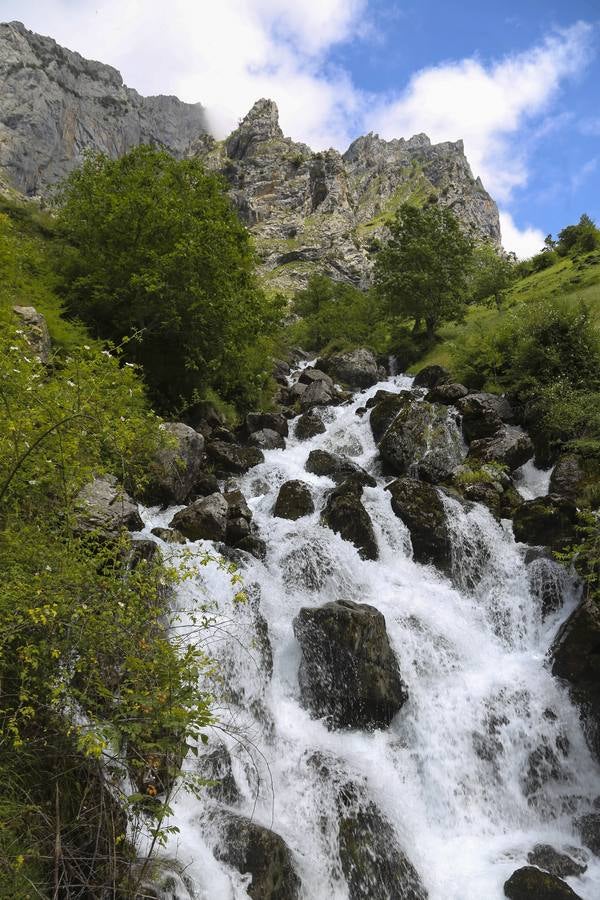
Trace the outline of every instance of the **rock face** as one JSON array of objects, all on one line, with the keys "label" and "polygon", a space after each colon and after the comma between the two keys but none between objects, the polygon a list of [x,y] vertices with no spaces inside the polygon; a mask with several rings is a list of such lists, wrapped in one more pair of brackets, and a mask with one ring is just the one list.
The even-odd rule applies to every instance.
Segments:
[{"label": "rock face", "polygon": [[404,522],[410,532],[414,558],[418,562],[436,565],[442,572],[449,572],[451,568],[451,544],[449,524],[439,490],[428,484],[406,477],[398,479],[388,486],[391,496],[392,511]]},{"label": "rock face", "polygon": [[325,717],[329,727],[372,728],[386,727],[407,699],[406,689],[401,679],[396,659],[389,643],[383,615],[372,606],[341,600],[316,608],[302,608],[294,621],[294,631],[302,650],[299,678],[302,700],[314,716]]},{"label": "rock face", "polygon": [[192,428],[182,423],[164,423],[163,430],[176,446],[160,449],[149,471],[150,482],[146,491],[148,501],[152,503],[173,504],[182,504],[189,498],[200,472],[204,447],[204,438]]},{"label": "rock face", "polygon": [[96,532],[109,537],[115,537],[124,529],[131,531],[139,531],[144,527],[136,505],[113,475],[101,476],[97,477],[80,491],[76,501],[77,515],[77,531],[82,534]]},{"label": "rock face", "polygon": [[579,834],[583,844],[596,856],[600,857],[600,813],[590,813],[576,819],[574,823],[575,827]]},{"label": "rock face", "polygon": [[552,673],[566,680],[570,686],[573,698],[581,704],[588,742],[600,761],[600,608],[592,598],[585,598],[561,628],[557,636],[551,652],[553,660]]},{"label": "rock face", "polygon": [[191,151],[203,159],[208,168],[221,172],[229,182],[231,196],[241,215],[254,234],[263,270],[270,284],[287,291],[305,285],[311,273],[322,272],[338,280],[366,286],[371,272],[370,249],[386,234],[386,223],[405,199],[418,198],[450,206],[467,228],[473,227],[478,237],[500,243],[498,210],[478,179],[473,178],[461,141],[432,145],[425,134],[386,142],[373,133],[355,140],[343,155],[335,150],[314,153],[309,147],[285,137],[279,125],[277,107],[271,100],[259,100],[228,139],[222,143],[204,135],[194,143]]},{"label": "rock face", "polygon": [[235,868],[242,874],[248,873],[252,876],[251,883],[247,889],[249,896],[255,900],[297,900],[300,896],[300,881],[294,869],[290,850],[281,836],[243,816],[219,810],[218,817],[219,827],[222,833],[222,840],[213,851],[217,857]]},{"label": "rock face", "polygon": [[81,163],[84,150],[102,151],[114,159],[140,144],[148,144],[166,149],[177,157],[182,157],[191,142],[207,130],[205,114],[200,104],[185,104],[173,97],[163,96],[145,98],[124,85],[120,74],[110,66],[87,60],[76,53],[61,47],[52,39],[28,31],[20,22],[0,24],[0,81],[3,85],[0,100],[0,165],[13,185],[27,195],[37,194],[65,176]]},{"label": "rock face", "polygon": [[416,470],[422,478],[434,484],[449,477],[453,471],[464,459],[466,452],[458,429],[449,416],[447,407],[422,401],[403,405],[399,412],[385,432],[379,443],[379,451],[382,459],[393,473],[403,475]]},{"label": "rock face", "polygon": [[582,900],[565,882],[553,875],[542,871],[534,866],[525,866],[515,871],[504,885],[504,895],[511,900],[577,900]]}]

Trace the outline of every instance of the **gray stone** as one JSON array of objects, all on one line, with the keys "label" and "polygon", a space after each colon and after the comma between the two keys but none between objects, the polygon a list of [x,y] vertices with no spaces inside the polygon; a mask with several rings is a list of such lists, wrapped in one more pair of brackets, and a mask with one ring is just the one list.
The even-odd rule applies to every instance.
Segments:
[{"label": "gray stone", "polygon": [[431,485],[406,477],[396,480],[386,488],[391,492],[391,503],[394,513],[404,522],[410,533],[414,559],[420,563],[436,565],[443,573],[450,573],[452,564],[450,527],[443,503],[441,491]]},{"label": "gray stone", "polygon": [[175,446],[168,446],[159,450],[149,468],[149,482],[145,491],[145,499],[150,503],[179,505],[187,501],[193,491],[201,469],[204,450],[204,438],[187,424],[169,422],[161,426],[169,443],[175,443]]},{"label": "gray stone", "polygon": [[567,854],[561,853],[551,846],[546,844],[537,844],[529,854],[527,858],[530,864],[542,869],[559,878],[574,877],[581,875],[586,871],[587,867],[585,864],[580,864],[574,860]]},{"label": "gray stone", "polygon": [[450,383],[448,384],[441,384],[430,390],[427,396],[428,401],[434,403],[440,403],[448,405],[453,405],[468,394],[468,389],[463,385],[459,383]]},{"label": "gray stone", "polygon": [[373,353],[369,350],[363,348],[336,354],[318,360],[317,366],[343,384],[356,389],[366,388],[375,384],[380,380],[377,362]]},{"label": "gray stone", "polygon": [[525,866],[515,871],[504,885],[504,895],[511,900],[581,900],[580,895],[576,894],[565,882],[553,875],[543,871],[533,866]]},{"label": "gray stone", "polygon": [[236,444],[225,441],[211,439],[206,446],[206,452],[218,471],[228,473],[243,474],[253,467],[264,462],[264,455],[258,447],[242,447]]},{"label": "gray stone", "polygon": [[350,477],[358,478],[364,486],[376,487],[376,480],[354,462],[346,457],[338,456],[328,451],[318,449],[310,451],[305,467],[306,471],[316,475],[330,477],[338,484]]},{"label": "gray stone", "polygon": [[447,479],[466,456],[466,451],[457,427],[449,415],[447,407],[422,401],[404,404],[385,432],[378,445],[381,458],[392,472],[399,475],[418,472],[426,481],[436,483]]},{"label": "gray stone", "polygon": [[600,857],[600,813],[594,812],[578,817],[574,822],[575,828],[579,834],[583,845],[591,851],[596,856]]},{"label": "gray stone", "polygon": [[[50,335],[45,317],[33,307],[17,306],[13,306],[13,312],[18,316],[22,323],[25,331],[26,338],[33,352],[38,358],[43,365],[48,365],[51,360],[51,352],[52,348]],[[2,27],[0,24],[0,31]]]},{"label": "gray stone", "polygon": [[194,541],[202,539],[217,541],[225,540],[228,522],[229,509],[226,499],[219,492],[195,501],[175,515],[168,526],[177,530],[190,540]]},{"label": "gray stone", "polygon": [[321,380],[309,384],[303,392],[300,398],[300,406],[302,410],[308,410],[316,406],[323,406],[333,404],[337,398],[337,393],[334,387]]},{"label": "gray stone", "polygon": [[305,440],[325,432],[326,428],[324,423],[321,417],[317,411],[313,409],[301,415],[297,420],[294,433],[297,438],[301,440]]},{"label": "gray stone", "polygon": [[139,531],[144,527],[137,506],[114,476],[106,475],[95,478],[81,489],[75,501],[76,513],[76,529],[79,534],[98,533],[102,536],[115,538],[122,530]]},{"label": "gray stone", "polygon": [[435,364],[423,367],[414,378],[413,385],[415,387],[432,389],[439,385],[448,383],[452,380],[450,373],[445,367]]},{"label": "gray stone", "polygon": [[245,420],[245,424],[248,435],[249,434],[266,429],[277,432],[282,437],[287,437],[289,432],[288,419],[281,413],[266,413],[255,412],[248,413]]},{"label": "gray stone", "polygon": [[293,623],[294,632],[302,650],[302,659],[299,672],[299,682],[303,702],[315,717],[324,717],[327,725],[334,728],[386,728],[407,699],[406,688],[400,677],[397,660],[390,646],[383,615],[372,606],[340,600],[317,608],[302,608]]},{"label": "gray stone", "polygon": [[534,449],[530,438],[519,426],[502,425],[492,436],[473,440],[469,448],[469,458],[483,462],[497,462],[508,467],[511,472],[518,468],[534,456]]},{"label": "gray stone", "polygon": [[264,428],[252,433],[249,438],[249,443],[263,450],[278,449],[285,449],[285,440],[280,433],[269,428]]},{"label": "gray stone", "polygon": [[156,527],[151,530],[152,534],[158,537],[166,543],[173,544],[186,544],[186,538],[178,531],[174,529],[158,527]]},{"label": "gray stone", "polygon": [[462,425],[465,438],[468,441],[494,436],[503,423],[513,424],[514,420],[514,411],[509,401],[505,398],[494,394],[483,392],[474,392],[455,402],[462,415]]},{"label": "gray stone", "polygon": [[360,480],[353,476],[335,489],[329,494],[322,516],[322,522],[345,540],[353,544],[358,550],[360,556],[364,559],[376,560],[378,556],[378,547],[372,523],[368,514],[361,501],[362,487]]}]

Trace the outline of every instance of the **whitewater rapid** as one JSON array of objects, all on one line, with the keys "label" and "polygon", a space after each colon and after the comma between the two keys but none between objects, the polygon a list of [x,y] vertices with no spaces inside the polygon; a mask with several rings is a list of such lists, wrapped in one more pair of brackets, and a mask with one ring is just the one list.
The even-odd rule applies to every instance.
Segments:
[{"label": "whitewater rapid", "polygon": [[[392,510],[367,417],[355,414],[378,389],[401,391],[411,387],[410,378],[397,376],[356,395],[349,404],[322,410],[327,432],[302,442],[293,437],[293,421],[285,450],[265,451],[265,462],[236,480],[248,500],[260,536],[268,543],[264,563],[246,555],[241,572],[251,600],[241,607],[233,604],[230,576],[214,562],[179,588],[175,602],[184,613],[209,597],[216,605],[217,622],[207,638],[208,649],[220,663],[226,679],[218,702],[223,728],[210,735],[212,748],[221,740],[228,747],[241,799],[232,809],[279,833],[290,847],[306,900],[347,900],[348,893],[335,852],[335,778],[357,781],[395,829],[398,843],[418,871],[432,900],[502,900],[503,884],[537,843],[548,843],[560,850],[581,845],[571,825],[574,815],[589,812],[600,791],[600,772],[585,743],[577,713],[563,685],[550,675],[546,655],[558,628],[577,603],[577,587],[564,576],[562,607],[543,622],[539,601],[530,593],[523,546],[515,543],[509,522],[498,523],[481,504],[466,511],[454,500],[445,501],[453,522],[453,580],[412,561],[409,533]],[[339,599],[371,604],[381,611],[410,697],[388,729],[373,732],[329,730],[300,705],[297,673],[301,655],[291,625],[300,608]],[[362,560],[354,546],[318,523],[331,480],[304,471],[309,451],[319,448],[348,456],[377,477],[377,487],[364,489],[363,502],[373,521],[381,557],[376,561]],[[179,858],[199,900],[239,900],[247,897],[247,880],[216,859],[211,851],[215,838],[209,813],[216,802],[181,791],[175,797],[173,823],[181,830],[171,838],[164,855]],[[316,512],[294,522],[270,515],[282,482],[299,478],[311,486]],[[584,900],[600,897],[600,860],[591,857],[583,877],[566,880]],[[165,510],[142,509],[147,537],[154,526],[167,526],[177,508]],[[329,784],[308,761],[317,750],[334,761]],[[261,615],[266,622],[272,654],[272,678],[258,625]],[[167,557],[182,552],[156,539]],[[532,754],[543,774],[531,775]],[[187,548],[212,549],[210,542],[201,541]],[[187,897],[182,888],[168,897]],[[197,764],[191,756],[186,764],[192,771]]]}]

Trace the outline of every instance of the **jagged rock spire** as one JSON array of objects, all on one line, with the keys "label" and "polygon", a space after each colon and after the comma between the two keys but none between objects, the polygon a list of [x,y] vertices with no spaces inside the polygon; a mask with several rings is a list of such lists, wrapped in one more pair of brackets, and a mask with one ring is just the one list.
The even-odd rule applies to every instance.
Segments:
[{"label": "jagged rock spire", "polygon": [[261,98],[256,102],[237,128],[230,136],[227,141],[227,153],[230,158],[237,159],[242,159],[258,144],[271,140],[283,140],[283,133],[279,125],[279,115],[276,103],[269,99]]}]

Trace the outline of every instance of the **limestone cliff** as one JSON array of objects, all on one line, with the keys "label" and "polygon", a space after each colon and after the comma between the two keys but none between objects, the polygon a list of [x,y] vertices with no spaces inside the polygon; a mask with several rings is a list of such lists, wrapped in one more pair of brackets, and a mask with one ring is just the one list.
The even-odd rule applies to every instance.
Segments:
[{"label": "limestone cliff", "polygon": [[38,193],[63,177],[79,164],[85,149],[100,150],[115,158],[141,143],[163,147],[177,156],[183,155],[192,140],[207,129],[204,111],[200,104],[186,104],[171,96],[143,97],[125,86],[119,72],[110,66],[87,60],[78,54],[59,46],[53,39],[30,32],[19,21],[0,25],[0,167],[14,187],[29,195]]},{"label": "limestone cliff", "polygon": [[309,147],[285,137],[279,125],[277,107],[271,100],[259,100],[228,139],[219,143],[206,134],[193,143],[191,152],[202,157],[209,168],[221,172],[228,181],[232,197],[242,217],[254,233],[265,277],[275,287],[286,290],[300,286],[315,270],[362,286],[368,283],[372,263],[370,252],[385,234],[386,223],[403,201],[410,199],[419,203],[438,202],[450,207],[469,230],[479,237],[500,244],[500,228],[496,204],[471,172],[461,141],[433,145],[424,133],[411,138],[386,141],[373,134],[357,138],[343,155],[336,150],[314,153]]}]

